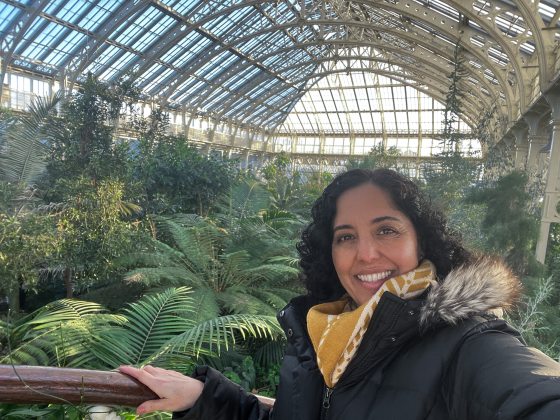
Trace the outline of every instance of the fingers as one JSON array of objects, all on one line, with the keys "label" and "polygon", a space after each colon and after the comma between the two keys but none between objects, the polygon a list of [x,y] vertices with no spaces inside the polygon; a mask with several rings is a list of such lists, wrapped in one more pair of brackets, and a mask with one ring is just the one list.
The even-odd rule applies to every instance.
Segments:
[{"label": "fingers", "polygon": [[147,386],[153,391],[157,393],[160,396],[156,389],[157,388],[157,384],[154,377],[150,372],[145,369],[136,368],[132,366],[121,366],[118,368],[119,372],[126,374],[134,378],[143,384]]},{"label": "fingers", "polygon": [[127,374],[127,375],[131,376],[140,381],[143,382],[150,376],[152,376],[149,372],[144,369],[134,368],[136,367],[130,366],[121,366],[118,368],[119,372]]},{"label": "fingers", "polygon": [[143,402],[137,409],[138,414],[142,414],[158,410],[167,411],[182,411],[192,406],[202,393],[204,386],[202,382],[175,371],[149,366],[140,369],[130,366],[121,366],[117,369],[123,373],[131,376],[147,386],[159,396],[160,400],[151,400]]},{"label": "fingers", "polygon": [[146,380],[150,381],[153,378],[168,376],[179,378],[183,378],[186,376],[176,371],[156,367],[149,365],[147,365],[142,368],[137,368],[130,366],[121,366],[117,369],[122,373],[128,374],[133,377],[142,382]]},{"label": "fingers", "polygon": [[167,375],[179,378],[184,378],[185,375],[173,370],[170,370],[152,366],[147,364],[144,368],[144,370],[155,376],[158,375]]},{"label": "fingers", "polygon": [[118,366],[118,371],[122,373],[126,374],[133,377],[137,379],[139,379],[138,376],[141,375],[140,369],[130,366],[120,366],[119,368]]},{"label": "fingers", "polygon": [[137,407],[136,411],[138,415],[149,413],[155,411],[169,411],[169,404],[167,400],[150,400],[144,402]]}]

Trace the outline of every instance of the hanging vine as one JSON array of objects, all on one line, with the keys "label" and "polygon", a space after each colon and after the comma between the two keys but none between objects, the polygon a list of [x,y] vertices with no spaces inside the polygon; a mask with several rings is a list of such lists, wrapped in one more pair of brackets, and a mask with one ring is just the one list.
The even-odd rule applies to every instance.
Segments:
[{"label": "hanging vine", "polygon": [[449,152],[454,152],[457,148],[461,136],[457,126],[462,107],[462,104],[464,95],[461,90],[460,85],[460,81],[467,75],[467,71],[465,67],[465,58],[462,52],[463,48],[460,44],[459,39],[454,48],[453,61],[453,70],[449,75],[450,85],[446,97],[444,113],[443,130],[442,147],[444,153]]}]

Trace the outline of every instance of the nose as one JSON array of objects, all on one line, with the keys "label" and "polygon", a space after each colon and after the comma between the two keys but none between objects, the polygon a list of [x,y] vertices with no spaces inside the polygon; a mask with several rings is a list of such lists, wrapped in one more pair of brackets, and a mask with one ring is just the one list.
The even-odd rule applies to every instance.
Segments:
[{"label": "nose", "polygon": [[374,238],[361,238],[358,242],[357,256],[358,260],[368,263],[380,257],[379,247],[377,243],[372,239]]}]

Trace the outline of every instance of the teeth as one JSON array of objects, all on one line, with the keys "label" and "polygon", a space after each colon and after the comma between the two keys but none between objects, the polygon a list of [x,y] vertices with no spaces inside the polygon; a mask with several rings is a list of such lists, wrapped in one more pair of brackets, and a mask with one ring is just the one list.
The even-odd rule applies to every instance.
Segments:
[{"label": "teeth", "polygon": [[391,273],[391,271],[386,271],[384,272],[376,273],[364,275],[357,275],[358,279],[365,282],[373,282],[388,277]]}]

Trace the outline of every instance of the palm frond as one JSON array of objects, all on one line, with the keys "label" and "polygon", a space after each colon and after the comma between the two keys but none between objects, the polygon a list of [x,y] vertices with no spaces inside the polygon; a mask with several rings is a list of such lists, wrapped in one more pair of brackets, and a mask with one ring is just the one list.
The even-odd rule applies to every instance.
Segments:
[{"label": "palm frond", "polygon": [[192,325],[187,316],[193,303],[190,297],[191,289],[186,287],[168,289],[161,293],[144,296],[138,301],[129,305],[123,312],[128,321],[124,328],[127,337],[120,337],[128,343],[129,348],[127,353],[131,364],[138,364],[157,351],[174,336],[184,331]]},{"label": "palm frond", "polygon": [[267,261],[272,264],[278,264],[288,266],[294,268],[300,267],[299,266],[299,258],[290,256],[276,256],[268,259]]},{"label": "palm frond", "polygon": [[227,350],[235,344],[237,333],[243,338],[251,336],[255,337],[272,339],[278,335],[282,331],[274,316],[261,316],[242,314],[236,314],[234,315],[227,315],[200,323],[188,329],[171,340],[161,354],[168,353],[182,353],[191,354],[197,356],[205,350],[219,354],[223,350]]},{"label": "palm frond", "polygon": [[[169,217],[155,216],[154,220],[158,228],[158,240],[154,244],[156,251],[151,254],[146,252],[128,255],[123,261],[125,265],[140,267],[128,272],[125,277],[125,281],[139,281],[150,286],[188,285],[198,292],[198,302],[208,302],[208,310],[199,311],[202,320],[229,313],[274,314],[280,305],[281,299],[273,299],[268,295],[266,300],[258,298],[254,292],[262,288],[276,287],[280,284],[292,284],[297,277],[298,269],[280,259],[270,259],[282,254],[282,249],[278,250],[277,244],[285,246],[277,234],[258,217],[251,218],[246,222],[254,230],[247,229],[237,240],[237,246],[232,246],[231,233],[215,225],[211,220],[187,215]],[[244,242],[240,240],[245,235],[249,235]]]},{"label": "palm frond", "polygon": [[158,250],[154,250],[152,251],[147,251],[135,252],[122,256],[117,260],[117,264],[122,267],[127,268],[138,266],[151,267],[167,266],[173,264],[176,255],[180,259],[180,252],[175,255],[172,251],[171,255],[167,253],[158,252]]},{"label": "palm frond", "polygon": [[267,302],[255,296],[254,291],[249,292],[241,285],[229,287],[226,293],[220,293],[217,297],[221,307],[225,308],[228,313],[241,313],[257,315],[263,315],[274,316],[276,312]]},{"label": "palm frond", "polygon": [[141,215],[143,211],[142,207],[134,203],[126,201],[119,201],[118,204],[120,214],[121,214],[128,217],[137,216]]},{"label": "palm frond", "polygon": [[0,363],[5,364],[16,364],[31,365],[46,366],[50,364],[52,357],[50,350],[52,348],[51,341],[48,337],[40,336],[33,339],[29,340],[14,347],[8,348],[8,354],[1,358],[0,359]]},{"label": "palm frond", "polygon": [[111,324],[117,324],[123,320],[119,316],[102,313],[106,310],[100,305],[90,302],[65,299],[52,303],[20,320],[9,331],[11,348],[9,354],[3,358],[0,362],[14,362],[27,364],[52,365],[64,366],[72,365],[72,359],[86,357],[90,352],[89,341],[96,331],[102,330]]},{"label": "palm frond", "polygon": [[287,302],[288,302],[296,296],[305,293],[305,290],[303,289],[303,285],[299,285],[299,290],[297,285],[294,287],[293,285],[291,288],[285,287],[272,287],[266,290],[275,296]]},{"label": "palm frond", "polygon": [[276,340],[274,341],[270,341],[266,343],[262,346],[257,349],[253,357],[256,364],[266,368],[267,367],[280,364],[284,355],[285,348],[285,344],[286,344],[284,340]]},{"label": "palm frond", "polygon": [[220,314],[220,309],[215,292],[210,288],[199,288],[193,289],[192,298],[193,313],[191,318],[194,323],[199,323],[210,319],[217,318]]},{"label": "palm frond", "polygon": [[174,248],[181,253],[186,260],[185,262],[191,271],[195,271],[206,267],[215,256],[217,247],[223,236],[219,229],[203,219],[196,219],[197,225],[186,227],[177,222],[175,218],[158,216],[154,218],[160,232],[159,240]]},{"label": "palm frond", "polygon": [[195,285],[200,284],[200,279],[194,274],[189,272],[182,267],[172,266],[166,267],[152,267],[140,268],[129,271],[124,277],[125,282],[139,282],[148,286],[161,285],[173,286],[190,285]]},{"label": "palm frond", "polygon": [[237,215],[239,218],[243,218],[249,215],[255,214],[265,209],[267,209],[270,203],[270,193],[263,187],[261,183],[256,180],[246,180],[245,182],[235,185],[231,191],[232,207],[237,211]]},{"label": "palm frond", "polygon": [[297,295],[298,293],[294,291],[287,289],[274,289],[268,287],[253,291],[253,295],[262,301],[267,303],[267,304],[274,313],[286,306],[289,300]]},{"label": "palm frond", "polygon": [[245,267],[249,264],[250,256],[246,251],[242,250],[226,254],[222,254],[220,257],[221,265],[220,276],[227,284],[234,284],[243,283],[248,277]]},{"label": "palm frond", "polygon": [[49,117],[56,109],[57,105],[61,98],[60,93],[48,98],[36,98],[33,102],[28,113],[24,114],[0,131],[3,138],[0,142],[2,149],[0,164],[0,179],[18,183],[30,183],[44,170],[46,149],[44,141],[51,135],[45,128]]},{"label": "palm frond", "polygon": [[218,205],[218,212],[215,217],[226,226],[230,227],[239,220],[252,216],[260,212],[269,207],[270,201],[270,193],[256,180],[247,179],[242,182],[232,186],[228,195],[224,197]]},{"label": "palm frond", "polygon": [[269,282],[276,282],[284,280],[291,278],[297,278],[299,271],[297,268],[288,265],[274,264],[264,264],[257,267],[246,270],[252,275],[259,279],[263,279]]},{"label": "palm frond", "polygon": [[83,319],[86,315],[99,314],[107,311],[102,305],[97,303],[72,299],[62,299],[50,303],[38,311],[36,316],[26,323],[26,327],[30,327],[38,331],[46,329],[56,328],[62,323],[73,321],[77,319]]}]

